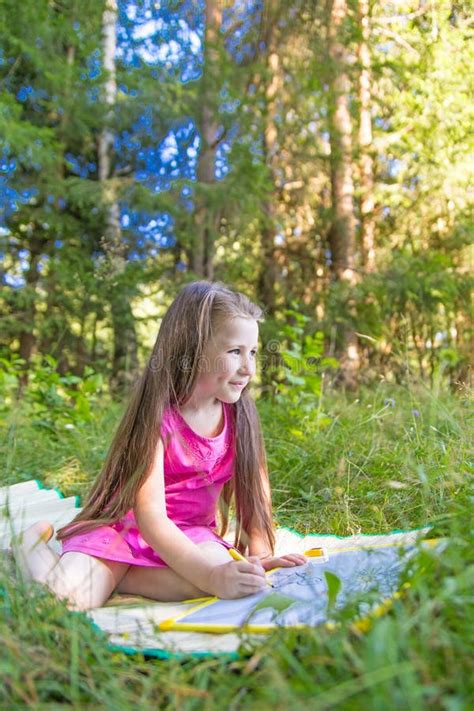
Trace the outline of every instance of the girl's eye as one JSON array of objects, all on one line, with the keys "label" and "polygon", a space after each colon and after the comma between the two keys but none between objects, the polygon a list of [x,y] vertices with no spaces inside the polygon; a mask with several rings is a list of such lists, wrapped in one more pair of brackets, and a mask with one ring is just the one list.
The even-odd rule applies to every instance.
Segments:
[{"label": "girl's eye", "polygon": [[[238,348],[231,350],[228,352],[231,353],[240,354],[240,349]],[[253,350],[250,352],[253,357],[256,357],[257,353],[257,351],[255,350]]]}]

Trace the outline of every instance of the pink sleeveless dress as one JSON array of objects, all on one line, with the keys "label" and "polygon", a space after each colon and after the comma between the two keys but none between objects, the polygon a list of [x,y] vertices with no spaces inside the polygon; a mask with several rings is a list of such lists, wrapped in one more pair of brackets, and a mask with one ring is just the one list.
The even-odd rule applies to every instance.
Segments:
[{"label": "pink sleeveless dress", "polygon": [[[167,515],[194,544],[206,541],[216,541],[228,548],[232,546],[218,536],[215,530],[217,501],[224,485],[233,475],[235,454],[233,409],[232,405],[223,403],[224,426],[220,434],[212,438],[203,437],[194,432],[176,409],[167,409],[164,414],[160,433],[164,444],[164,472]],[[140,534],[133,511],[131,509],[121,520],[114,524],[73,536],[63,541],[63,553],[72,551],[81,552],[107,560],[149,567],[168,567],[165,563]]]}]

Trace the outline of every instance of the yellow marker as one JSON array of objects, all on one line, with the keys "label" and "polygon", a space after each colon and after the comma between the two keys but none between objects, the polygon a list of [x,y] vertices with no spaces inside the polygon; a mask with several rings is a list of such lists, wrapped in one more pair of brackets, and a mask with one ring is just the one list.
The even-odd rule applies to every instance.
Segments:
[{"label": "yellow marker", "polygon": [[248,562],[246,559],[238,550],[234,548],[231,548],[227,550],[231,556],[234,560],[239,561]]},{"label": "yellow marker", "polygon": [[[234,560],[238,561],[249,562],[238,550],[234,548],[229,548],[228,551],[230,555]],[[265,577],[267,585],[273,588],[273,584],[266,578]]]},{"label": "yellow marker", "polygon": [[330,559],[324,548],[318,547],[315,548],[312,548],[304,552],[304,555],[307,557],[318,558],[322,558],[322,562],[326,562]]}]

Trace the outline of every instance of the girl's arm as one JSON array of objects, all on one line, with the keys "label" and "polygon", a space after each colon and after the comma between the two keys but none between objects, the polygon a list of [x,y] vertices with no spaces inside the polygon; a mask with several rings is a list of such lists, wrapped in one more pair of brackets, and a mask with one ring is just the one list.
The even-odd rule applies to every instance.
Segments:
[{"label": "girl's arm", "polygon": [[164,447],[161,438],[157,446],[151,470],[138,492],[134,508],[135,517],[141,534],[145,540],[175,572],[204,592],[227,598],[238,597],[256,592],[265,584],[261,567],[251,563],[231,561],[227,564],[215,566],[210,563],[203,552],[168,518],[166,510],[163,464]]}]

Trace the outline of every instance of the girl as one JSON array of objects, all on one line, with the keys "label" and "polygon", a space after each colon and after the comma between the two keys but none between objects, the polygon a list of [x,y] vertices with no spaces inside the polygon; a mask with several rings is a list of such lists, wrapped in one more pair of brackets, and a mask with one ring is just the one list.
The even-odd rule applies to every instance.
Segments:
[{"label": "girl", "polygon": [[[209,594],[224,598],[236,598],[255,593],[265,586],[264,571],[274,567],[304,564],[305,558],[299,554],[273,558],[274,539],[266,458],[256,408],[247,387],[256,370],[258,323],[262,318],[262,311],[244,296],[219,284],[200,281],[189,284],[179,294],[164,317],[150,360],[119,426],[103,468],[83,508],[74,521],[58,531],[57,538],[62,541],[63,552],[60,558],[47,544],[54,531],[48,522],[37,523],[26,531],[15,553],[23,573],[47,587],[76,610],[102,606],[114,590],[164,601],[176,601]],[[235,548],[249,556],[248,560],[232,560],[228,550],[232,546],[223,540],[231,502],[236,510]],[[216,508],[218,504],[221,517],[219,535],[216,531]]]}]

